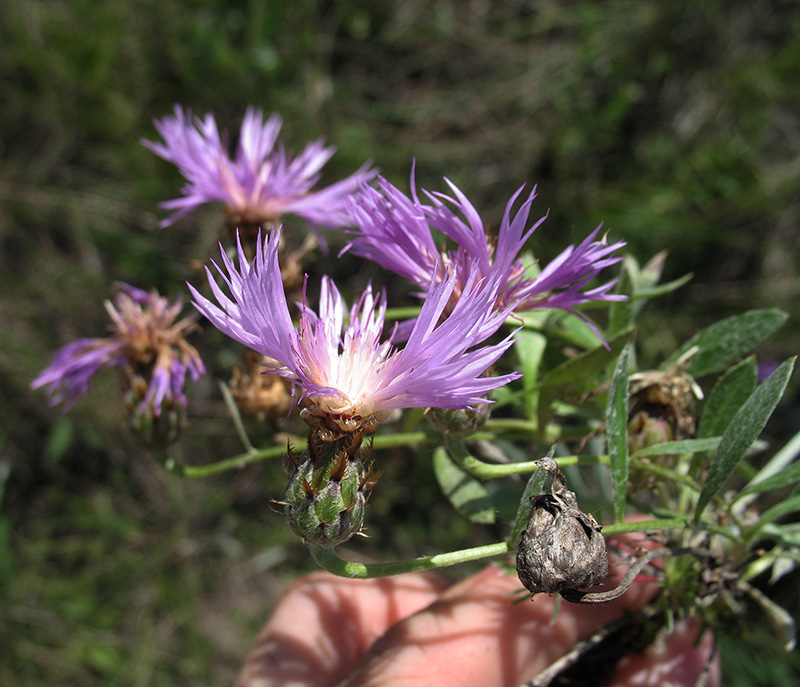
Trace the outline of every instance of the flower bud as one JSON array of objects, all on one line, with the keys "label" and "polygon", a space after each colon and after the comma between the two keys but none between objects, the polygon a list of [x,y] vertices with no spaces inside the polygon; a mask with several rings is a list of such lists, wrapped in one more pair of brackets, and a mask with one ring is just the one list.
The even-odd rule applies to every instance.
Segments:
[{"label": "flower bud", "polygon": [[432,408],[428,411],[427,416],[433,426],[443,433],[459,436],[468,436],[476,432],[484,425],[490,414],[490,404],[481,404],[476,410],[466,409],[452,409]]},{"label": "flower bud", "polygon": [[523,585],[532,593],[555,593],[567,590],[576,590],[602,583],[608,571],[608,562],[605,541],[600,532],[601,528],[592,515],[585,513],[578,508],[574,493],[566,489],[565,479],[553,459],[543,458],[539,465],[550,473],[552,480],[552,494],[539,494],[533,498],[531,516],[526,530],[522,533],[516,560],[518,576]]},{"label": "flower bud", "polygon": [[285,512],[292,529],[303,538],[306,544],[314,546],[333,546],[343,543],[359,532],[362,527],[367,496],[377,480],[370,465],[365,464],[360,435],[346,437],[334,442],[323,442],[313,430],[309,438],[309,448],[297,459],[290,453],[289,481],[285,498]]}]

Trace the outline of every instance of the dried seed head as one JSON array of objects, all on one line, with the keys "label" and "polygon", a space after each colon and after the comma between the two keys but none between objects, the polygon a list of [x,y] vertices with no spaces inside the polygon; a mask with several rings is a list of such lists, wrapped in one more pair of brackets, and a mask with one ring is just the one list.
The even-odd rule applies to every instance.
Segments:
[{"label": "dried seed head", "polygon": [[232,377],[228,385],[231,394],[242,414],[259,419],[260,421],[273,420],[285,417],[289,412],[293,402],[290,384],[286,379],[275,375],[264,374],[265,364],[269,359],[249,350],[244,356],[242,363],[231,367]]},{"label": "dried seed head", "polygon": [[551,494],[542,494],[532,498],[532,511],[526,531],[522,534],[516,560],[518,576],[525,587],[533,593],[554,593],[585,588],[599,584],[605,579],[608,569],[608,561],[605,542],[600,527],[593,516],[580,510],[574,493],[566,489],[565,478],[551,458],[543,458],[539,465],[550,473],[552,480]]}]

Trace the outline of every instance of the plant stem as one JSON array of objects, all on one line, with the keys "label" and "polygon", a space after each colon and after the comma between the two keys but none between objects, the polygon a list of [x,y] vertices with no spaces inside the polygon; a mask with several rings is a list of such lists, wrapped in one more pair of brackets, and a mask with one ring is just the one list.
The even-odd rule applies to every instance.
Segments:
[{"label": "plant stem", "polygon": [[338,576],[363,579],[389,576],[408,572],[429,570],[508,553],[510,549],[506,541],[498,543],[429,556],[420,557],[412,559],[387,563],[372,563],[368,564],[349,562],[339,558],[335,551],[334,547],[309,547],[311,554],[319,565],[324,569]]},{"label": "plant stem", "polygon": [[602,526],[602,535],[607,536],[633,532],[640,532],[652,530],[658,530],[681,529],[685,527],[689,521],[689,515],[685,518],[679,518],[661,519],[642,521],[635,521],[611,524]]},{"label": "plant stem", "polygon": [[180,464],[170,457],[163,457],[161,462],[165,469],[172,474],[191,479],[202,479],[217,475],[230,470],[241,469],[252,463],[264,460],[278,458],[286,452],[286,446],[273,446],[264,449],[249,451],[212,464],[201,466],[188,466]]},{"label": "plant stem", "polygon": [[[409,572],[429,570],[506,554],[514,550],[508,542],[499,542],[482,546],[445,553],[386,563],[356,563],[343,560],[336,554],[335,547],[309,547],[310,552],[317,563],[328,572],[342,577],[364,579],[390,576]],[[603,536],[632,532],[655,530],[678,529],[684,527],[688,520],[677,518],[633,522],[603,526]]]},{"label": "plant stem", "polygon": [[424,431],[417,431],[413,432],[408,432],[374,436],[372,440],[372,444],[375,449],[392,448],[400,446],[418,446],[432,441],[432,437]]}]

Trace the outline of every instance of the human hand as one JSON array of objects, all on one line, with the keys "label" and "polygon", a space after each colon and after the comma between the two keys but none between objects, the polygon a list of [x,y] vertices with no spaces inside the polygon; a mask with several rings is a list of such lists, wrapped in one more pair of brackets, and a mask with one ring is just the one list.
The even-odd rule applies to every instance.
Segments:
[{"label": "human hand", "polygon": [[[351,580],[321,572],[301,577],[289,586],[255,644],[237,682],[237,687],[397,687],[404,686],[427,687],[520,687],[599,628],[646,603],[656,593],[656,584],[637,582],[621,598],[605,604],[586,606],[563,603],[553,620],[554,597],[540,593],[533,600],[514,604],[521,586],[516,577],[490,565],[474,575],[451,585],[437,575],[416,573],[381,579]],[[610,684],[615,686],[693,686],[710,660],[712,640],[708,632],[695,647],[697,624],[682,622],[667,638],[650,646],[643,654],[626,654],[617,665]],[[601,684],[601,677],[593,672],[583,684]],[[715,665],[706,684],[717,685],[718,677]]]}]

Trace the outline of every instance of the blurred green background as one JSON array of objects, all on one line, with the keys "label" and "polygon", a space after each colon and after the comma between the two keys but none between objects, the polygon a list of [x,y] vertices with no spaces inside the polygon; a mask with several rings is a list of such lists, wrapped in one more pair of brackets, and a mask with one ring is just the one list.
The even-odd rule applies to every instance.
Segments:
[{"label": "blurred green background", "polygon": [[[727,314],[776,305],[796,315],[800,298],[800,40],[800,4],[786,0],[605,1],[373,0],[6,0],[0,6],[0,315],[0,480],[4,480],[0,519],[0,685],[230,685],[248,647],[288,576],[313,566],[269,501],[280,498],[285,478],[276,461],[197,484],[169,475],[128,435],[113,374],[102,374],[69,416],[47,408],[44,395],[27,388],[57,348],[81,336],[102,336],[106,322],[101,302],[117,279],[177,296],[205,258],[219,218],[213,211],[160,231],[158,202],[177,196],[182,183],[176,170],[139,145],[140,138],[156,138],[152,123],[179,103],[201,115],[210,110],[235,138],[243,111],[250,104],[284,115],[283,138],[293,153],[321,135],[339,150],[323,174],[332,183],[371,158],[389,180],[405,190],[414,157],[420,186],[444,191],[442,176],[453,179],[495,227],[511,193],[523,183],[540,185],[534,213],[551,215],[534,237],[534,250],[547,260],[603,221],[612,239],[625,239],[640,262],[667,249],[666,280],[694,272],[690,285],[647,310],[642,322],[642,362],[657,362],[689,334]],[[433,484],[427,459],[400,456],[389,460],[369,517],[373,523],[404,522],[392,532],[369,530],[377,544],[388,542],[399,557],[474,541],[474,527],[458,520],[430,486],[410,494],[410,484]],[[191,429],[177,457],[189,463],[208,463],[241,451],[212,377],[193,389]],[[763,654],[733,666],[725,684],[780,684],[787,661]],[[764,353],[782,359],[797,353],[798,325],[794,317]],[[226,359],[206,357],[214,373],[224,378]],[[790,432],[793,418],[788,408],[777,431]]]}]

